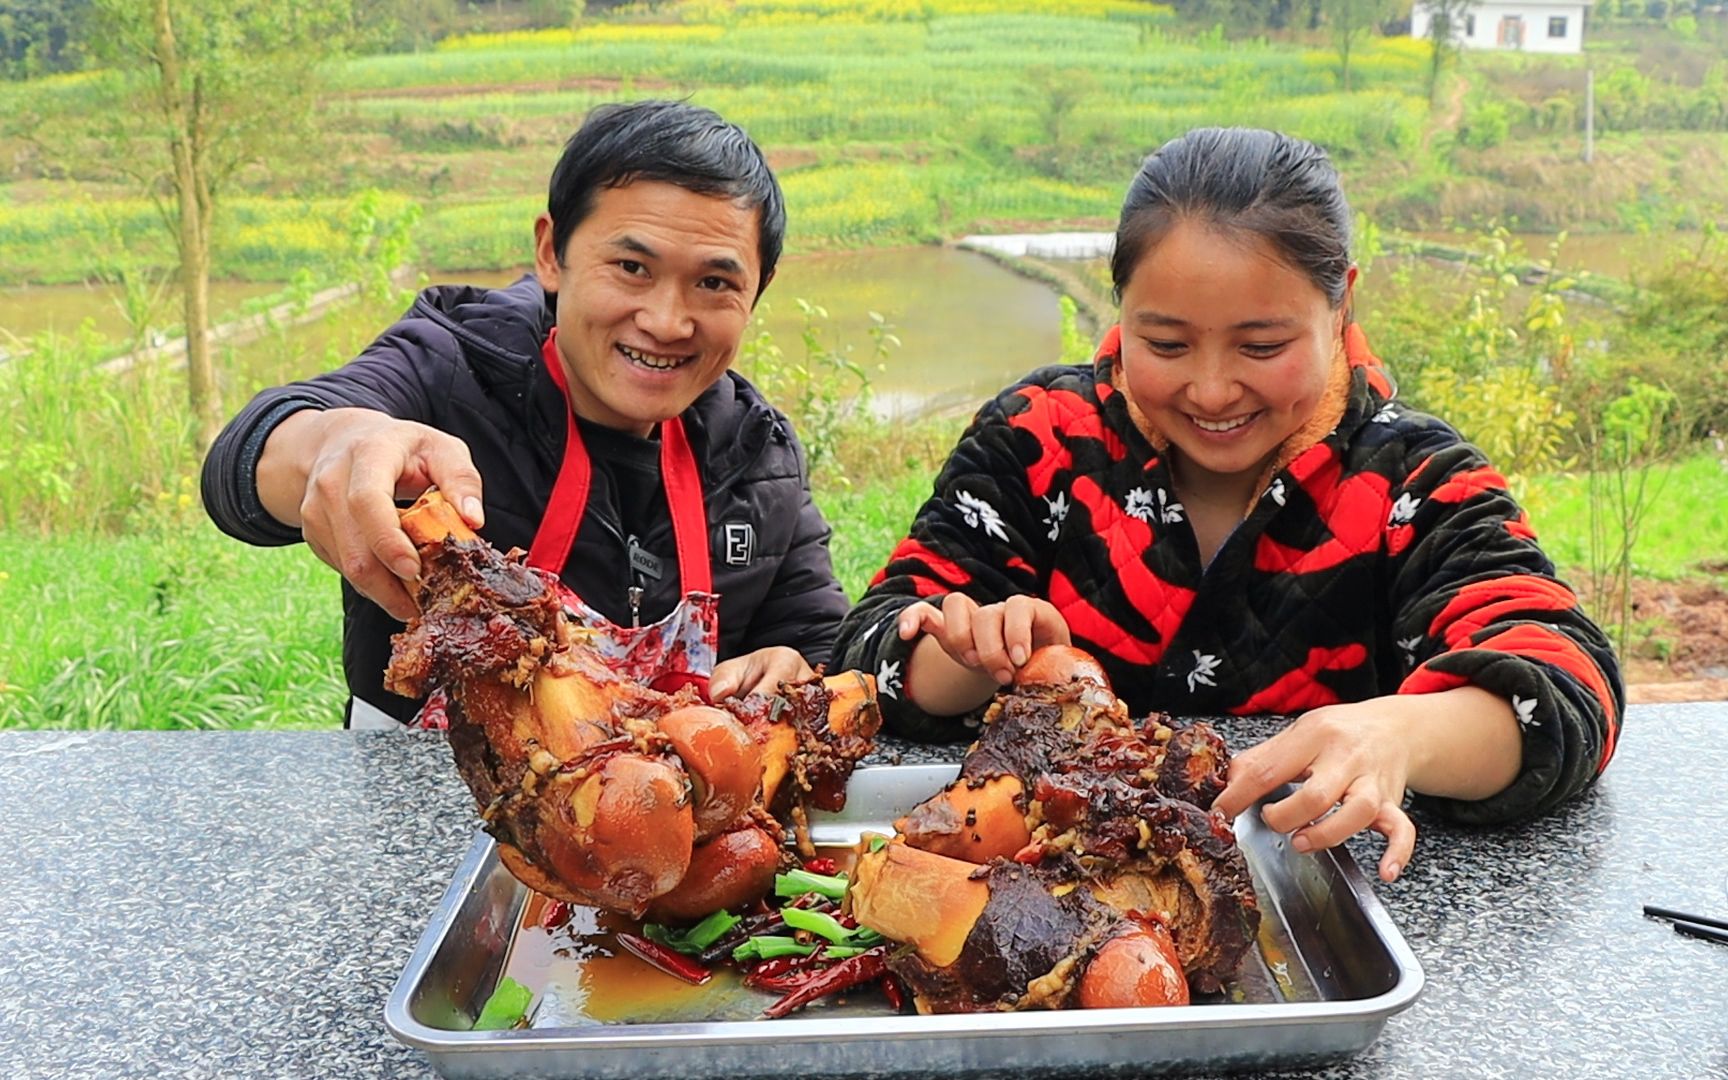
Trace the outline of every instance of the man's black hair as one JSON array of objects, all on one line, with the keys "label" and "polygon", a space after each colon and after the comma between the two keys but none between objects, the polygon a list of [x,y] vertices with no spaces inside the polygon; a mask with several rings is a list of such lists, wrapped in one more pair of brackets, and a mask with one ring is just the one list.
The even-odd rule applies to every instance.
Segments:
[{"label": "man's black hair", "polygon": [[645,180],[670,183],[699,194],[727,197],[758,212],[761,273],[758,295],[771,278],[784,244],[785,212],[782,192],[760,149],[743,130],[708,109],[677,101],[652,100],[595,107],[567,143],[549,183],[548,206],[555,252],[561,264],[569,236],[592,211],[598,191]]}]

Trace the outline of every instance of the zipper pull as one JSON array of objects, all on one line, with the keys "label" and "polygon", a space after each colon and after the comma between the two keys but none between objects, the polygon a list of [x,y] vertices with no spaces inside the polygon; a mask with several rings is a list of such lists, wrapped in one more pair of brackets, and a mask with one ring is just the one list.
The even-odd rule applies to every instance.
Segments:
[{"label": "zipper pull", "polygon": [[626,590],[631,608],[631,628],[640,628],[639,618],[640,606],[644,591],[642,587],[636,586],[631,586]]}]

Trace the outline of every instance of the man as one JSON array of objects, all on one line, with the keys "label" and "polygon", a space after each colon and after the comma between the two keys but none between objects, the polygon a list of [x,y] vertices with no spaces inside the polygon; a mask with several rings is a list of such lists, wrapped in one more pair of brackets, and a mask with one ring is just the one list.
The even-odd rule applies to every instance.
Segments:
[{"label": "man", "polygon": [[405,584],[419,572],[416,551],[398,524],[396,502],[436,485],[494,546],[527,548],[530,563],[560,576],[568,608],[589,627],[615,670],[663,688],[703,679],[714,698],[767,690],[824,662],[847,601],[832,572],[826,525],[810,498],[803,454],[787,420],[729,367],[781,251],[785,218],[782,194],[758,147],[737,127],[686,103],[644,102],[596,108],[570,140],[551,178],[547,210],[535,221],[535,272],[506,289],[435,286],[360,356],[335,372],[260,393],[220,434],[203,468],[204,504],[224,532],[255,545],[304,541],[344,577],[344,668],[354,698],[405,721],[420,705],[382,690],[390,636],[414,610]]}]

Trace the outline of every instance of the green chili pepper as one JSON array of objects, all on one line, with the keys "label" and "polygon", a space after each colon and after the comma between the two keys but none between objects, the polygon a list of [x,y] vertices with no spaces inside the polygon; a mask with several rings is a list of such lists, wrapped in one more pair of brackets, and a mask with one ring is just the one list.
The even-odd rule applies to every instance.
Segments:
[{"label": "green chili pepper", "polygon": [[749,938],[732,951],[732,957],[735,961],[743,963],[783,956],[806,956],[815,951],[815,946],[802,944],[789,936],[763,935]]},{"label": "green chili pepper", "polygon": [[510,977],[504,977],[484,1004],[473,1026],[473,1030],[500,1030],[513,1028],[524,1022],[533,995],[529,988]]},{"label": "green chili pepper", "polygon": [[730,930],[740,921],[740,917],[723,910],[709,915],[685,933],[684,939],[694,952],[699,952],[711,945]]},{"label": "green chili pepper", "polygon": [[642,936],[655,943],[685,955],[698,954],[717,941],[741,921],[740,917],[723,910],[708,916],[694,926],[684,930],[674,930],[661,924],[645,923],[642,927]]},{"label": "green chili pepper", "polygon": [[848,881],[845,874],[831,876],[815,874],[803,869],[795,869],[785,874],[777,874],[775,878],[775,894],[780,897],[791,898],[814,892],[834,900],[844,899]]},{"label": "green chili pepper", "polygon": [[787,907],[782,909],[781,916],[789,927],[814,933],[834,943],[844,942],[852,932],[832,916],[825,913]]}]

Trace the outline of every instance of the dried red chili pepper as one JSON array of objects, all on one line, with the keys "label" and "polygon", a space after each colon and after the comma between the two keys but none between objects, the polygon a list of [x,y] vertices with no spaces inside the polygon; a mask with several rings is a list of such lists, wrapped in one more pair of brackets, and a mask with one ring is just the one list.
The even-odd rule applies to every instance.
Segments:
[{"label": "dried red chili pepper", "polygon": [[804,861],[804,869],[814,874],[834,876],[838,868],[835,859],[828,857],[816,857]]},{"label": "dried red chili pepper", "polygon": [[790,972],[777,976],[770,976],[747,980],[746,985],[752,988],[783,995],[801,987],[820,974],[820,971],[803,970]]},{"label": "dried red chili pepper", "polygon": [[809,955],[801,956],[792,955],[772,958],[759,962],[746,975],[744,980],[747,985],[756,985],[761,980],[778,978],[793,972],[800,972],[829,962],[823,955],[823,949],[818,949]]},{"label": "dried red chili pepper", "polygon": [[905,996],[896,976],[890,973],[883,975],[881,982],[882,991],[890,1006],[897,1013],[903,1012]]},{"label": "dried red chili pepper", "polygon": [[548,900],[541,917],[541,925],[544,929],[551,930],[561,926],[569,920],[572,908],[569,902],[553,899]]},{"label": "dried red chili pepper", "polygon": [[879,946],[870,950],[837,962],[810,975],[798,985],[764,1010],[763,1017],[769,1019],[780,1018],[817,999],[876,979],[886,972],[885,956],[887,948]]},{"label": "dried red chili pepper", "polygon": [[702,985],[712,977],[712,972],[690,958],[662,946],[644,937],[620,931],[615,936],[619,944],[652,966],[694,985]]}]

